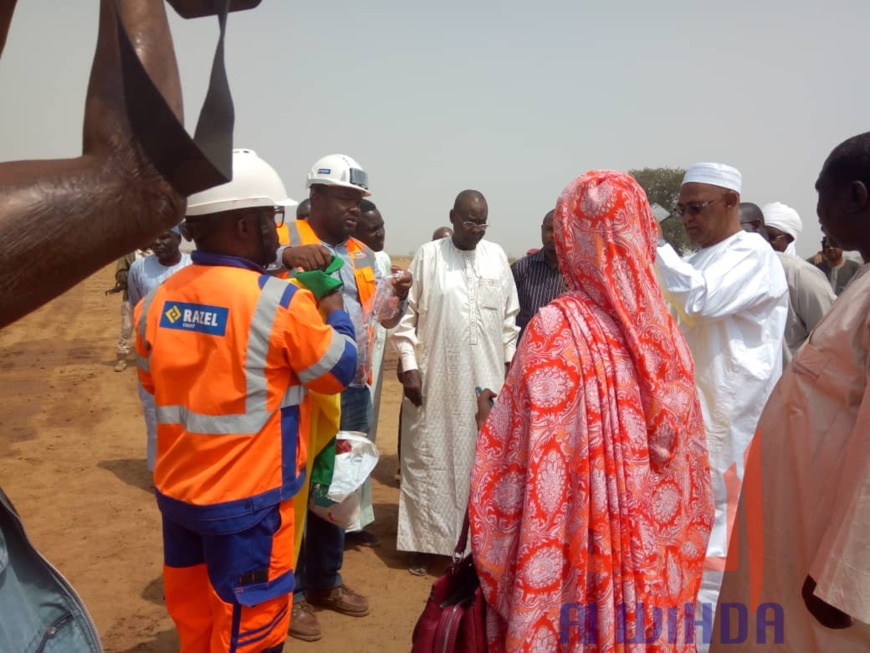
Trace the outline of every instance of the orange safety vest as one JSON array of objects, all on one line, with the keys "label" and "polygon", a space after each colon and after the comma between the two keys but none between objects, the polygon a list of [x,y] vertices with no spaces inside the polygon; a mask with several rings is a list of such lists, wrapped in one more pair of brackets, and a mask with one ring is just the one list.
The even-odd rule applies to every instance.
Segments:
[{"label": "orange safety vest", "polygon": [[263,510],[293,497],[305,483],[310,419],[306,389],[326,394],[338,394],[353,380],[357,363],[353,326],[346,312],[333,312],[325,323],[310,292],[266,274],[263,269],[244,259],[195,251],[193,264],[171,277],[136,306],[137,342],[141,383],[155,398],[158,438],[154,480],[159,508],[167,517],[201,532],[238,532],[257,523]]},{"label": "orange safety vest", "polygon": [[[360,241],[354,238],[350,238],[345,243],[353,263],[354,273],[360,303],[363,307],[363,312],[366,316],[370,312],[376,289],[376,278],[375,274],[376,258],[373,250]],[[306,245],[318,245],[323,244],[322,240],[317,236],[308,221],[304,220],[287,221],[283,226],[278,229],[279,244],[294,247]],[[368,331],[368,341],[370,345],[374,342],[374,330],[369,326]],[[372,370],[368,372],[368,384],[372,383]]]}]

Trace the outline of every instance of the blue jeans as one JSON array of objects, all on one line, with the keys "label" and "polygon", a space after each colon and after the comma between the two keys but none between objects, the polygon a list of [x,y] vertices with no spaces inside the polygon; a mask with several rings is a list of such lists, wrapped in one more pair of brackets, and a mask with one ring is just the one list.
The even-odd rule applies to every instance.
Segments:
[{"label": "blue jeans", "polygon": [[[304,599],[306,589],[327,590],[340,586],[343,582],[340,573],[343,561],[345,533],[344,529],[322,519],[309,511],[307,516],[304,534],[296,570],[296,586],[293,601]],[[341,407],[340,430],[345,431],[358,431],[368,434],[372,417],[372,405],[370,392],[367,386],[362,387],[348,387],[341,395]]]}]

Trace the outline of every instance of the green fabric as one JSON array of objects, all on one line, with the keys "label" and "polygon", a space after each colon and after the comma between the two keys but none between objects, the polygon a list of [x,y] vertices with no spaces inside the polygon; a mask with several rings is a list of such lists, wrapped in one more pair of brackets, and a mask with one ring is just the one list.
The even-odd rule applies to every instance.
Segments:
[{"label": "green fabric", "polygon": [[310,495],[318,506],[329,507],[336,503],[326,498],[331,484],[334,472],[336,452],[336,439],[334,436],[323,450],[316,456],[312,466]]},{"label": "green fabric", "polygon": [[[310,497],[318,505],[326,507],[336,504],[327,498],[327,494],[331,485],[334,471],[336,451],[336,440],[334,436],[313,461],[310,479]],[[317,300],[343,286],[342,282],[330,275],[343,267],[344,262],[340,257],[334,256],[329,266],[324,270],[305,271],[296,273],[295,278],[300,285],[311,291]]]},{"label": "green fabric", "polygon": [[318,300],[342,287],[344,283],[331,275],[338,270],[344,265],[344,261],[338,256],[334,256],[329,266],[324,270],[303,271],[296,273],[294,278],[303,286],[310,291]]}]

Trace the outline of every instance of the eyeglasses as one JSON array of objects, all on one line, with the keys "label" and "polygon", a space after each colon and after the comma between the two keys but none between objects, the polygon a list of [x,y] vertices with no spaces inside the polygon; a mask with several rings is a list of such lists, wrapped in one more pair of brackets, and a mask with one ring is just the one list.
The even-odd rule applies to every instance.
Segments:
[{"label": "eyeglasses", "polygon": [[723,198],[725,196],[721,196],[705,202],[690,202],[684,205],[678,203],[674,210],[681,217],[687,213],[691,216],[698,216],[708,207]]},{"label": "eyeglasses", "polygon": [[486,231],[489,225],[488,223],[481,223],[467,220],[462,222],[462,224],[466,229],[471,230],[475,230],[475,229],[479,230]]},{"label": "eyeglasses", "polygon": [[257,217],[270,218],[274,221],[276,228],[284,225],[286,209],[282,206],[276,206],[274,207],[264,207],[261,209],[257,209],[256,212],[251,213]]}]

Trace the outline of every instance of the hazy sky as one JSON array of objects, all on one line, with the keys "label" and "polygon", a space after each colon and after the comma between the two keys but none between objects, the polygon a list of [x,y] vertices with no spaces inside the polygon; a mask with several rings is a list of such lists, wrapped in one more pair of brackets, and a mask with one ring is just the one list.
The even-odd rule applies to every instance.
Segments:
[{"label": "hazy sky", "polygon": [[[356,158],[369,173],[373,194],[387,221],[387,250],[394,254],[410,253],[446,220],[455,195],[464,188],[477,188],[489,199],[490,238],[515,255],[539,243],[539,222],[571,179],[589,169],[687,165],[700,159],[732,163],[744,173],[744,201],[786,203],[798,209],[806,225],[797,250],[806,256],[819,249],[813,185],[824,158],[843,139],[869,129],[870,89],[861,81],[870,4],[856,0],[755,2],[649,1],[618,2],[478,0],[323,2],[264,0],[258,10],[230,15],[227,50],[230,79],[237,110],[235,145],[253,148],[279,171],[292,198],[302,199],[307,168],[322,154],[341,152]],[[96,36],[98,0],[20,0],[0,68],[0,160],[75,156],[79,151],[84,94]],[[183,78],[188,129],[192,131],[205,90],[218,25],[214,19],[185,22],[172,14],[171,21]]]}]

